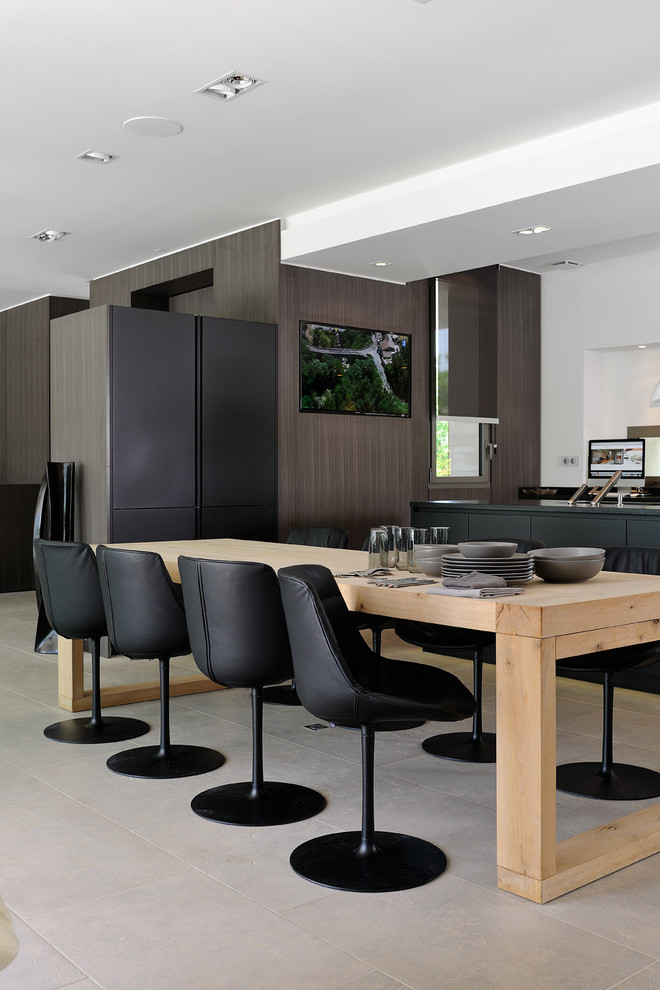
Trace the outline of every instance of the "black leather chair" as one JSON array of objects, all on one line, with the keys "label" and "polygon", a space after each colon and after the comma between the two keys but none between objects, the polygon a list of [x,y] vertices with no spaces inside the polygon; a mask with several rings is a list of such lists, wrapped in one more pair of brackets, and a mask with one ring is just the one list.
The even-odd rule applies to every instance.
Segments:
[{"label": "black leather chair", "polygon": [[224,764],[224,757],[214,750],[196,746],[171,746],[169,711],[169,670],[171,657],[188,655],[191,651],[183,605],[161,558],[157,553],[98,546],[97,553],[102,594],[110,638],[119,652],[132,659],[158,659],[160,674],[160,745],[136,748],[115,754],[106,763],[113,772],[138,777],[163,779],[189,776],[210,771]]},{"label": "black leather chair", "polygon": [[[620,671],[647,666],[660,661],[660,642],[626,646],[562,660],[557,663],[558,671],[598,672],[603,674],[603,721],[601,761],[564,764],[557,767],[557,790],[607,800],[641,800],[660,796],[660,773],[647,768],[613,762],[613,711],[615,674]],[[604,570],[660,575],[660,548],[626,547],[606,547]]]},{"label": "black leather chair", "polygon": [[[286,542],[290,544],[314,546],[345,549],[348,542],[348,531],[340,528],[332,527],[304,527],[292,529],[289,533]],[[301,704],[295,685],[295,678],[290,685],[267,687],[264,692],[264,703],[268,704],[298,706]]]},{"label": "black leather chair", "polygon": [[295,872],[315,883],[342,890],[374,892],[405,889],[427,883],[445,871],[446,857],[440,848],[416,837],[374,830],[374,734],[381,724],[418,718],[423,720],[456,721],[471,716],[476,705],[471,694],[455,675],[431,666],[379,657],[365,643],[329,569],[318,565],[298,565],[278,571],[298,688],[303,704],[314,716],[340,726],[360,729],[362,746],[362,831],[335,833],[311,839],[294,850],[289,860]]},{"label": "black leather chair", "polygon": [[199,669],[214,682],[229,686],[250,688],[252,707],[252,781],[219,785],[194,797],[191,807],[199,816],[227,824],[254,826],[278,825],[303,820],[320,812],[327,804],[322,794],[310,788],[291,783],[264,781],[263,762],[263,685],[292,677],[293,669],[290,648],[277,578],[272,568],[264,563],[206,560],[180,556],[178,563],[192,652]]},{"label": "black leather chair", "polygon": [[[429,738],[422,743],[424,750],[435,756],[464,762],[493,763],[496,759],[496,734],[484,732],[482,711],[484,650],[495,645],[495,637],[493,633],[421,622],[400,620],[395,625],[395,632],[404,641],[435,654],[462,657],[471,652],[473,664],[473,691],[477,704],[470,733],[465,732],[442,734]],[[524,553],[530,550],[543,548],[544,544],[538,541],[501,537],[497,541],[518,543],[518,552]]]},{"label": "black leather chair", "polygon": [[92,549],[85,543],[54,541],[36,539],[34,543],[34,559],[41,592],[41,599],[50,627],[62,638],[89,640],[91,656],[92,712],[91,717],[69,719],[49,725],[44,731],[44,735],[59,742],[90,744],[122,741],[140,736],[149,731],[150,727],[145,721],[126,717],[103,717],[101,706],[100,671],[100,640],[108,634],[96,560]]},{"label": "black leather chair", "polygon": [[290,544],[305,545],[335,548],[346,548],[348,541],[348,531],[340,528],[328,527],[305,527],[292,529],[288,535],[286,542]]}]

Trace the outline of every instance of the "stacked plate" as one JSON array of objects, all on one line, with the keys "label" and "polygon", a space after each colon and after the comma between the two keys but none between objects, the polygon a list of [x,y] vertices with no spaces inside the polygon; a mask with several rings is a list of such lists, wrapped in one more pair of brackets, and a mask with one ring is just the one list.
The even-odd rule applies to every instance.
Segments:
[{"label": "stacked plate", "polygon": [[495,557],[491,556],[479,557],[474,556],[466,557],[461,553],[445,554],[441,560],[443,577],[458,577],[473,571],[503,577],[510,584],[521,583],[531,580],[534,576],[534,559],[526,553],[515,553],[507,557]]}]

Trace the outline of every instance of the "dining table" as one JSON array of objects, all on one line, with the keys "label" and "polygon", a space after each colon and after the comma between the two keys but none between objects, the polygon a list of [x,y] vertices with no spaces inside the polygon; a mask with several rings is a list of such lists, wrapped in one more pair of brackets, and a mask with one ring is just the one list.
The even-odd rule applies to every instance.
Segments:
[{"label": "dining table", "polygon": [[[496,636],[497,802],[497,887],[542,904],[660,851],[660,802],[559,841],[556,836],[556,662],[571,656],[660,639],[660,576],[606,572],[580,583],[547,583],[536,577],[521,586],[524,593],[498,598],[443,596],[432,591],[441,584],[392,587],[371,583],[366,576],[345,576],[367,567],[368,555],[361,551],[229,539],[113,544],[125,548],[158,552],[173,579],[177,582],[179,555],[208,559],[262,561],[277,569],[294,564],[319,563],[332,570],[349,610],[494,632]],[[73,712],[89,708],[89,692],[84,689],[82,642],[59,639],[58,667],[59,705]],[[157,681],[102,688],[103,706],[159,697]],[[172,695],[212,690],[216,687],[201,674],[171,677]]]}]

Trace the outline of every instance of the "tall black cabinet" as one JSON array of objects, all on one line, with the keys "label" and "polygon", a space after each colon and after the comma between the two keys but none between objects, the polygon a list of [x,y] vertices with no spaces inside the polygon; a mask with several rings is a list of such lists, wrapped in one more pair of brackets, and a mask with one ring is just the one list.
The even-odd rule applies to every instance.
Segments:
[{"label": "tall black cabinet", "polygon": [[269,324],[108,306],[51,322],[51,444],[54,458],[77,461],[79,538],[92,542],[118,542],[223,537],[276,540],[276,326]]}]

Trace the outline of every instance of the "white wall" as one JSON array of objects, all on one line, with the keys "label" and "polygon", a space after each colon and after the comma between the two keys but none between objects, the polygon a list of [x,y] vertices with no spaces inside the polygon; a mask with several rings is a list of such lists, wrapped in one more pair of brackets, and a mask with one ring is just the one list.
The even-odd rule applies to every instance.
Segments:
[{"label": "white wall", "polygon": [[[649,408],[650,395],[660,376],[660,252],[649,252],[587,265],[582,269],[550,272],[542,276],[542,385],[541,420],[542,428],[541,483],[545,485],[577,486],[585,480],[585,451],[588,438],[625,437],[628,425],[660,425],[660,408]],[[576,467],[562,465],[561,458],[567,455],[578,455],[581,463]]]}]

